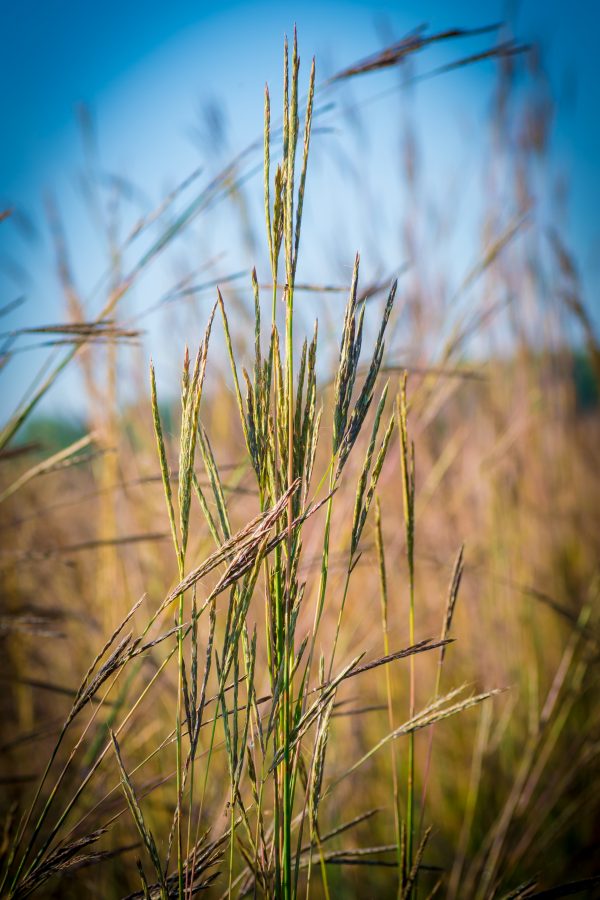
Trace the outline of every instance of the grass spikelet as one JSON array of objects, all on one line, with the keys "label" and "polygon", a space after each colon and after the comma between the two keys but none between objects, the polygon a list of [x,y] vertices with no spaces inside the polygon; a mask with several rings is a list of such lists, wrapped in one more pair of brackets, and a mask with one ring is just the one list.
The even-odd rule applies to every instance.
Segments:
[{"label": "grass spikelet", "polygon": [[185,407],[182,415],[179,468],[179,498],[181,546],[180,550],[182,557],[186,554],[187,547],[194,461],[198,427],[198,419],[206,368],[209,342],[213,319],[216,308],[216,303],[211,312],[202,343],[198,351],[192,377],[187,392]]},{"label": "grass spikelet", "polygon": [[168,900],[169,895],[167,887],[162,871],[162,866],[154,838],[146,823],[133,786],[123,764],[118,743],[115,735],[111,730],[111,738],[120,774],[122,788],[129,808],[139,834],[147,850],[161,888],[161,900]]},{"label": "grass spikelet", "polygon": [[35,892],[53,876],[63,874],[74,868],[78,868],[100,862],[110,855],[106,852],[81,854],[81,851],[95,843],[107,832],[107,828],[100,828],[93,832],[77,839],[66,845],[60,846],[53,851],[24,879],[14,897],[18,900],[29,896]]},{"label": "grass spikelet", "polygon": [[264,183],[263,187],[264,197],[266,227],[269,252],[272,269],[274,262],[274,253],[273,228],[271,214],[270,189],[270,140],[271,136],[270,121],[270,98],[268,85],[265,85],[264,100],[264,121],[263,144],[263,153],[264,159],[263,163]]},{"label": "grass spikelet", "polygon": [[311,132],[313,105],[315,85],[315,59],[313,58],[311,66],[308,95],[306,107],[304,130],[303,155],[302,166],[298,191],[293,267],[293,276],[295,276],[299,250],[300,236],[304,198]]},{"label": "grass spikelet", "polygon": [[87,447],[94,442],[96,435],[92,433],[85,436],[77,440],[64,449],[51,456],[28,470],[0,493],[0,503],[2,503],[33,479],[42,475],[47,472],[52,470],[58,465],[72,459],[83,449]]},{"label": "grass spikelet", "polygon": [[[380,423],[386,401],[389,383],[386,383],[381,395],[375,415],[370,439],[356,490],[354,511],[351,535],[351,542],[350,555],[352,560],[356,553],[368,511],[368,507],[365,501],[365,494],[367,487],[367,482],[374,452]],[[383,463],[383,459],[373,474],[375,481],[375,487]],[[389,437],[382,446],[387,450]],[[386,434],[390,430],[389,425]],[[385,450],[382,457],[385,458]]]},{"label": "grass spikelet", "polygon": [[352,774],[386,744],[403,736],[413,734],[417,731],[453,716],[483,702],[488,699],[503,692],[497,689],[477,694],[455,703],[451,702],[463,691],[463,687],[453,690],[428,706],[384,737],[366,753],[343,774],[329,785],[328,792],[332,791],[340,782]]},{"label": "grass spikelet", "polygon": [[358,277],[360,259],[358,253],[355,258],[349,298],[346,306],[340,347],[339,360],[334,387],[333,440],[333,453],[337,453],[346,429],[349,406],[351,399],[356,374],[362,339],[362,327],[364,313],[361,313],[357,329],[356,318]]},{"label": "grass spikelet", "polygon": [[[154,367],[151,361],[150,368],[151,402],[154,430],[156,439],[163,486],[173,541],[177,556],[179,557],[180,547],[173,504],[170,475],[157,397],[155,373]],[[189,366],[188,352],[186,347],[186,357]]]},{"label": "grass spikelet", "polygon": [[237,404],[245,440],[249,455],[256,467],[256,457],[255,448],[250,438],[248,420],[244,408],[233,348],[230,334],[228,321],[222,296],[218,289],[218,302],[221,312],[225,336],[227,350],[230,362],[234,382]]},{"label": "grass spikelet", "polygon": [[[381,365],[384,349],[384,335],[393,305],[397,288],[397,283],[395,280],[388,295],[384,310],[371,361],[359,395],[340,442],[339,453],[336,478],[342,470],[361,429],[370,406],[376,381]],[[353,386],[356,375],[360,346],[352,348],[352,376],[348,381],[348,386]],[[347,393],[346,404],[350,403],[350,395]],[[359,323],[359,334],[361,330],[362,314]]]}]

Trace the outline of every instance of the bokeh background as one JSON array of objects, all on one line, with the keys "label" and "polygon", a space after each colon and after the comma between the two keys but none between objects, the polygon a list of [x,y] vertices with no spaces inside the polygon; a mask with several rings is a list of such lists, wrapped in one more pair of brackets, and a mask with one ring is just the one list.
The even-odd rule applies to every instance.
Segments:
[{"label": "bokeh background", "polygon": [[[598,896],[600,707],[598,703],[600,510],[598,390],[600,375],[600,119],[597,4],[549,2],[306,3],[8,2],[0,0],[0,329],[2,661],[1,810],[9,838],[11,817],[26,809],[76,685],[109,631],[143,594],[150,610],[177,580],[152,429],[148,367],[153,358],[169,456],[176,468],[181,366],[185,346],[197,347],[220,284],[239,361],[251,369],[254,335],[251,271],[255,265],[267,316],[271,276],[265,235],[262,176],[263,85],[269,84],[275,130],[282,101],[282,40],[297,24],[303,86],[316,56],[317,87],[296,296],[298,342],[319,319],[318,393],[327,411],[355,252],[361,253],[361,292],[368,297],[364,345],[372,346],[388,284],[400,279],[382,373],[395,393],[406,368],[416,456],[416,635],[439,637],[453,562],[464,543],[465,568],[442,679],[444,690],[466,683],[474,690],[507,689],[482,707],[417,736],[417,791],[427,797],[421,824],[433,826],[418,896],[480,897],[527,896],[584,878],[581,896]],[[214,326],[202,417],[219,463],[232,521],[240,528],[257,509],[220,326]],[[341,788],[321,821],[325,832],[371,808],[381,809],[332,850],[391,845],[391,759],[382,752]],[[388,731],[384,677],[344,688],[326,760],[333,779]],[[408,645],[407,580],[398,441],[395,434],[379,486],[388,575],[391,648]],[[347,606],[338,658],[383,653],[374,529],[369,521]],[[44,883],[42,897],[120,897],[140,888],[130,851],[92,870],[71,871]],[[69,828],[117,820],[104,848],[128,847],[136,837],[115,792],[116,769],[106,764],[77,803]],[[325,647],[334,634],[345,570],[360,450],[336,499],[328,599],[321,632]],[[141,705],[122,736],[127,759],[141,765],[171,729],[177,683],[168,674],[156,700]],[[173,810],[169,747],[136,775],[146,792],[145,811],[163,846]],[[330,868],[332,897],[396,896],[392,863]],[[338,79],[334,76],[404,37],[498,24],[498,29],[436,41],[392,65]],[[75,791],[104,734],[100,715],[58,796],[61,802]],[[220,832],[227,798],[225,759],[217,760],[207,796],[207,814]],[[310,586],[318,575],[321,532],[316,518],[306,530],[302,575]],[[425,653],[417,661],[417,706],[433,699],[438,660]],[[189,553],[202,560],[213,545],[197,510]],[[409,700],[406,668],[391,666],[399,722]],[[81,332],[112,301],[108,334]],[[163,660],[161,647],[137,676],[142,687]],[[320,447],[316,466],[326,471],[326,452]],[[76,452],[54,456],[82,438]]]},{"label": "bokeh background", "polygon": [[[574,16],[563,2],[430,4],[426,9],[410,3],[299,4],[293,11],[274,4],[181,2],[168,9],[163,3],[86,5],[68,2],[3,4],[0,110],[3,124],[1,201],[15,212],[3,230],[0,276],[4,302],[24,301],[3,319],[5,330],[57,321],[64,304],[48,220],[61,218],[74,280],[90,314],[94,313],[94,291],[107,268],[106,241],[98,232],[109,228],[112,189],[121,237],[197,169],[197,185],[205,184],[261,134],[263,85],[268,82],[280,100],[281,39],[297,22],[305,63],[316,54],[319,82],[427,22],[434,31],[506,22],[511,34],[535,45],[534,55],[511,75],[516,104],[529,101],[542,131],[543,148],[530,162],[537,221],[561,221],[574,245],[586,303],[597,323],[600,248],[598,230],[600,127],[593,112],[599,104],[595,40],[599,16],[594,2],[584,0]],[[453,217],[437,263],[457,284],[476,260],[479,231],[489,194],[502,192],[502,172],[494,185],[488,178],[494,138],[485,124],[495,100],[496,65],[490,60],[440,74],[439,69],[488,47],[486,36],[430,47],[426,55],[410,60],[412,87],[402,92],[399,70],[379,71],[324,94],[314,143],[303,262],[313,281],[332,281],[353,250],[360,250],[371,274],[384,264],[391,274],[409,260],[399,237],[411,202],[399,177],[408,152],[414,156],[419,185],[428,199],[419,212],[431,235],[443,216]],[[208,226],[199,218],[153,267],[151,278],[128,297],[127,315],[141,315],[151,353],[169,363],[160,333],[164,307],[175,283],[227,278],[266,258],[256,157],[244,164],[237,217],[229,206],[216,203]],[[42,357],[25,349],[13,356],[1,402],[4,416]],[[59,404],[76,413],[80,390],[73,371],[65,375]],[[514,216],[515,203],[505,190],[498,200],[497,218]],[[136,263],[134,254],[124,254],[123,268]],[[512,148],[524,138],[515,131],[509,138]]]}]

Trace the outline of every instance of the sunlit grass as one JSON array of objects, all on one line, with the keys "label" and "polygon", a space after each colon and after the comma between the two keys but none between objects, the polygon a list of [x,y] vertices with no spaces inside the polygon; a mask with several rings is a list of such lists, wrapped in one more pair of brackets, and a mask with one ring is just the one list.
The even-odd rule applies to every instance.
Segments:
[{"label": "sunlit grass", "polygon": [[[1,432],[6,478],[0,503],[13,519],[15,539],[1,573],[12,619],[4,676],[14,683],[18,726],[3,746],[18,807],[6,808],[1,892],[16,899],[56,886],[62,896],[80,896],[101,872],[103,896],[187,897],[204,890],[212,896],[372,896],[528,897],[549,881],[541,861],[558,846],[548,877],[571,875],[568,849],[582,807],[592,821],[599,808],[584,786],[597,770],[597,559],[593,534],[597,481],[589,463],[598,423],[577,415],[572,396],[552,370],[557,360],[515,333],[515,360],[490,360],[475,371],[460,356],[470,334],[484,326],[489,307],[453,321],[435,364],[408,374],[385,355],[391,332],[403,326],[402,285],[395,280],[364,296],[358,254],[336,331],[335,367],[317,320],[304,337],[296,277],[309,172],[314,99],[319,90],[313,61],[304,102],[296,34],[290,53],[285,43],[282,124],[275,131],[267,88],[263,138],[249,146],[263,155],[263,192],[270,284],[263,288],[254,269],[247,285],[254,330],[248,342],[224,291],[218,289],[193,362],[185,349],[176,417],[159,400],[153,364],[139,404],[124,412],[116,409],[114,352],[97,428],[32,466],[9,454],[15,438],[66,365],[98,345],[138,336],[110,320],[139,276],[203,206],[230,187],[235,165],[210,184],[109,292],[98,321],[45,330],[68,335],[69,349]],[[462,32],[413,37],[338,74],[340,81],[392,65],[436,40],[455,40]],[[571,287],[567,308],[582,327],[592,365],[600,358],[590,318],[575,292],[574,266],[556,237],[552,239],[560,270]],[[520,229],[521,216],[490,243],[462,287],[487,276]],[[73,656],[66,659],[49,614],[36,600],[47,578],[56,593],[56,622],[66,622]],[[55,476],[65,489],[76,476],[88,499],[55,496],[45,485]],[[54,516],[59,524],[54,548],[36,547]],[[48,727],[36,690],[58,698]],[[510,42],[482,55],[508,57],[523,49]],[[555,579],[550,594],[534,582],[539,570]],[[21,747],[33,747],[31,768],[18,758]],[[99,530],[88,512],[101,498]],[[124,517],[118,536],[101,530]],[[545,410],[547,384],[555,406]],[[70,558],[85,554],[79,569]]]}]

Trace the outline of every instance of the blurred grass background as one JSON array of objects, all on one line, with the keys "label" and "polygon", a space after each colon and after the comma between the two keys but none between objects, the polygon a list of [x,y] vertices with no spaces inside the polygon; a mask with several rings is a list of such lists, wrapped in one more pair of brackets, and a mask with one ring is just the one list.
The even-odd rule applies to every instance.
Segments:
[{"label": "blurred grass background", "polygon": [[[464,543],[465,569],[442,679],[444,689],[466,682],[476,690],[509,689],[482,706],[436,726],[428,765],[429,731],[415,734],[417,797],[428,782],[423,821],[434,826],[420,888],[426,897],[443,869],[442,896],[499,896],[534,878],[540,889],[600,874],[598,627],[600,516],[597,310],[586,295],[552,167],[553,103],[542,57],[531,35],[518,34],[520,52],[480,61],[481,48],[450,41],[447,61],[409,58],[393,67],[389,120],[395,127],[375,178],[372,173],[373,149],[389,136],[371,132],[353,85],[391,73],[350,74],[317,92],[315,184],[307,184],[307,252],[298,275],[299,333],[319,318],[321,395],[326,406],[354,252],[352,221],[363,222],[367,329],[371,338],[391,276],[400,278],[381,375],[395,387],[408,369],[411,435],[416,455],[416,639],[439,637],[454,558]],[[262,143],[230,159],[216,106],[207,108],[201,147],[210,164],[138,217],[130,182],[104,170],[91,114],[83,110],[80,129],[88,154],[82,180],[104,269],[93,293],[82,293],[75,270],[85,272],[85,260],[73,258],[59,197],[48,201],[48,226],[64,308],[51,329],[44,307],[34,309],[41,332],[27,334],[10,311],[0,374],[12,409],[6,416],[1,463],[2,715],[1,762],[4,821],[30,798],[77,684],[103,640],[139,596],[163,597],[176,581],[154,439],[147,377],[148,343],[179,365],[183,343],[196,343],[219,282],[240,359],[249,367],[253,336],[249,266],[256,262],[260,284],[270,282],[259,211]],[[427,143],[444,143],[443,133],[420,133],[418,80],[425,71],[454,65],[464,70],[485,64],[494,74],[476,148],[476,175],[464,167],[448,185],[427,176]],[[240,528],[258,509],[220,332],[217,326],[201,416],[223,474],[232,518]],[[344,685],[333,718],[326,765],[332,775],[346,769],[388,731],[383,677]],[[335,804],[323,811],[323,832],[373,807],[380,811],[351,834],[357,845],[389,845],[393,839],[390,757],[382,751],[337,791]],[[378,488],[386,547],[391,647],[408,646],[408,586],[402,517],[400,448],[395,434]],[[348,659],[360,648],[374,658],[383,654],[374,528],[369,520],[345,613],[338,657]],[[49,882],[45,896],[118,896],[137,888],[135,867],[118,858]],[[170,729],[177,684],[167,678],[160,694],[139,707],[124,742],[128,761],[142,760]],[[167,831],[173,805],[169,760],[158,754],[144,770],[145,812],[157,834]],[[394,896],[390,872],[384,867],[331,866],[331,896]],[[334,596],[343,589],[354,497],[351,486],[336,498],[328,591]],[[77,808],[102,822],[123,807],[120,796],[103,797],[114,785],[115,769],[101,769]],[[41,404],[11,418],[20,395],[28,343],[51,356],[29,393]],[[415,658],[417,709],[433,698],[438,658],[427,653]],[[311,519],[305,528],[302,577],[309,582],[320,565],[319,524]],[[207,797],[212,822],[222,822],[228,784],[212,772]],[[161,412],[170,458],[174,460],[179,400],[162,400]],[[204,522],[193,517],[189,556],[201,561],[213,547]],[[408,711],[407,669],[400,660],[390,666],[395,703]],[[230,235],[241,262],[225,269],[217,245]],[[108,846],[132,843],[131,827],[121,815]],[[322,621],[323,642],[332,640],[338,605],[329,605]],[[87,765],[84,756],[61,789],[71,794]],[[160,293],[147,302],[145,288],[160,264]],[[51,458],[90,433],[93,438],[73,455]],[[44,379],[70,355],[66,370],[45,391]],[[139,677],[148,680],[162,656],[148,657]],[[145,315],[158,303],[160,319],[146,329]],[[159,396],[176,398],[174,376]],[[492,865],[498,892],[483,886]],[[506,26],[488,45],[513,39]],[[359,478],[359,461],[352,458],[350,486]],[[103,327],[87,327],[104,307]],[[214,237],[204,245],[218,203]],[[320,441],[320,472],[328,462]],[[12,228],[13,212],[0,227]]]}]

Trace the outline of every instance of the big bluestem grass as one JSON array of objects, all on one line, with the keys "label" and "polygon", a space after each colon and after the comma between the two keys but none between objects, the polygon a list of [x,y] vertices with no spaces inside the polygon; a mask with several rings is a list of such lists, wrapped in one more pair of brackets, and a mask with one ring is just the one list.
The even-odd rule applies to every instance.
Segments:
[{"label": "big bluestem grass", "polygon": [[[285,344],[282,360],[276,314],[272,318],[268,357],[263,361],[259,288],[255,273],[252,278],[255,312],[255,357],[252,377],[243,369],[247,399],[242,394],[228,318],[221,293],[218,299],[248,460],[257,482],[261,513],[234,536],[217,462],[200,417],[214,308],[192,368],[186,349],[181,378],[181,416],[177,483],[174,491],[153,367],[150,381],[152,414],[169,526],[174,547],[178,580],[136,639],[131,631],[111,650],[125,622],[97,657],[96,666],[110,653],[95,674],[88,672],[63,731],[107,681],[116,682],[126,666],[164,641],[175,639],[177,647],[166,657],[177,660],[175,739],[175,806],[165,862],[122,758],[115,732],[110,732],[125,797],[154,873],[150,880],[139,862],[143,893],[167,897],[175,884],[178,897],[195,892],[199,874],[198,841],[209,823],[203,820],[208,774],[215,749],[218,721],[222,726],[229,784],[228,894],[240,878],[238,856],[247,862],[241,873],[267,894],[288,899],[298,894],[305,831],[319,852],[324,890],[329,891],[318,820],[323,797],[327,742],[338,687],[346,679],[403,656],[431,649],[429,644],[386,656],[370,666],[360,666],[360,655],[334,675],[335,654],[351,576],[359,556],[359,545],[390,443],[394,421],[393,414],[382,438],[378,438],[389,387],[385,385],[378,403],[356,491],[347,573],[328,665],[322,657],[315,689],[311,665],[326,594],[332,499],[369,412],[384,353],[384,336],[397,288],[390,290],[367,373],[357,385],[365,309],[357,310],[358,256],[356,260],[343,329],[333,411],[333,431],[326,519],[319,588],[312,634],[297,644],[296,629],[307,586],[299,580],[303,524],[318,506],[310,496],[321,418],[316,403],[317,326],[310,343],[304,342],[296,380],[294,362],[294,288],[306,185],[315,76],[314,62],[311,70],[304,122],[302,162],[297,186],[295,176],[299,126],[299,60],[296,35],[290,60],[286,42],[284,57],[283,157],[275,177],[275,207],[270,206],[270,114],[268,94],[265,109],[265,208],[275,298],[279,253],[284,255]],[[272,694],[268,711],[260,709],[255,684],[257,634],[248,627],[248,609],[263,573],[269,676]],[[14,848],[15,870],[7,879],[9,894],[14,896],[43,863],[44,851],[28,861],[35,837],[41,832],[55,792],[47,799],[29,843],[20,851],[25,826]],[[195,763],[206,700],[206,686],[213,656],[218,686],[200,801],[195,803]],[[218,550],[202,565],[188,571],[187,556],[194,493]],[[211,611],[203,678],[199,687],[199,625],[206,610]],[[203,577],[220,564],[226,566],[215,587],[199,599]],[[175,626],[149,641],[145,636],[174,607]],[[210,500],[200,485],[194,468],[197,448],[204,464]],[[221,634],[216,636],[217,597],[227,595]],[[243,775],[251,780],[253,809],[244,801],[241,789]],[[175,874],[169,873],[172,843],[176,848]],[[410,847],[405,881],[411,877],[413,862]],[[267,825],[265,804],[270,798],[272,823]],[[309,854],[306,892],[310,888],[312,858]],[[273,540],[269,532],[279,521],[280,532]],[[308,771],[303,755],[312,744]],[[107,751],[99,748],[96,765]]]},{"label": "big bluestem grass", "polygon": [[[430,896],[435,892],[484,898],[505,889],[526,897],[532,882],[513,890],[536,847],[548,848],[573,813],[570,803],[556,816],[557,798],[568,798],[574,778],[571,765],[552,778],[558,750],[581,719],[597,656],[595,581],[580,609],[521,582],[517,571],[501,581],[497,574],[513,540],[534,542],[539,529],[500,483],[485,504],[469,490],[471,471],[454,490],[447,475],[475,450],[460,430],[476,402],[483,428],[493,430],[503,407],[489,387],[489,372],[465,370],[460,357],[469,334],[480,328],[490,310],[460,311],[443,337],[437,365],[415,365],[409,396],[405,367],[388,357],[395,335],[406,326],[405,282],[375,285],[383,306],[361,284],[361,263],[356,254],[336,346],[336,365],[328,386],[323,371],[326,311],[309,327],[297,308],[305,199],[309,196],[311,135],[319,91],[313,63],[303,83],[296,36],[284,47],[283,115],[274,126],[269,89],[265,91],[263,135],[253,150],[262,155],[268,279],[252,271],[245,287],[254,322],[249,363],[240,349],[239,321],[223,281],[193,362],[184,351],[177,422],[158,396],[154,366],[140,420],[152,436],[152,470],[162,489],[160,512],[152,483],[135,469],[123,489],[137,492],[137,507],[165,528],[106,539],[115,557],[69,588],[76,593],[111,569],[110,583],[141,598],[112,622],[108,640],[92,635],[78,688],[65,688],[57,674],[43,686],[69,703],[50,735],[32,734],[46,753],[19,810],[6,816],[1,875],[3,896],[18,898],[44,890],[51,879],[67,892],[80,870],[102,866],[106,896],[189,897],[206,890],[213,896]],[[216,200],[239,175],[247,158],[244,153],[168,224],[128,274],[113,278],[99,320],[86,322],[60,247],[63,281],[79,323],[59,333],[74,344],[4,429],[0,444],[4,449],[70,360],[136,334],[108,319],[148,266],[196,215]],[[471,587],[478,574],[503,613],[499,628],[523,644],[530,625],[501,601],[522,592],[569,629],[562,644],[550,627],[526,665],[507,670],[490,626],[491,614]],[[81,440],[18,473],[0,493],[2,507],[16,510],[45,479],[75,465],[93,443],[104,461],[116,432],[116,395],[107,387],[108,411]],[[467,36],[459,31],[433,35],[421,32],[344,71],[327,86],[392,65],[431,44]],[[592,357],[597,350],[592,323],[577,295],[577,274],[565,248],[553,238],[566,305],[581,326]],[[490,242],[452,302],[488,274],[521,231],[521,215]],[[484,473],[505,462],[521,426],[518,400],[511,398],[507,429],[477,464]],[[428,570],[447,564],[465,528],[480,553],[460,550],[444,603],[438,604]],[[33,687],[32,671],[49,622],[31,615],[14,621],[37,639],[15,685]],[[526,475],[502,470],[504,482],[528,498],[540,477],[525,454],[519,461]],[[108,525],[128,506],[106,503],[115,475],[114,459],[97,477]],[[579,475],[586,465],[571,421],[563,456]],[[480,525],[492,516],[494,554],[482,555],[469,516]],[[217,382],[216,397],[209,390],[222,338],[232,391]],[[594,771],[598,747],[588,740],[578,756],[586,774]],[[493,759],[504,785],[502,797],[484,779]],[[523,692],[528,695],[526,741],[518,743]],[[19,557],[15,567],[21,583],[34,569],[33,559]],[[510,58],[520,47],[506,43],[482,54]],[[467,663],[455,661],[465,633],[472,638]],[[91,549],[84,540],[62,549],[65,558]],[[552,571],[588,571],[560,557]],[[464,603],[457,600],[461,579],[472,584]],[[433,507],[444,527],[426,528]],[[92,394],[98,377],[84,358]],[[383,635],[383,656],[372,649],[379,644],[378,607]],[[138,225],[142,232],[160,219],[160,212]],[[106,355],[110,378],[115,378],[115,354]],[[509,533],[504,544],[502,519],[509,514]],[[227,441],[214,428],[226,420]],[[481,707],[473,735],[472,707]],[[104,597],[111,621],[114,596]]]}]

